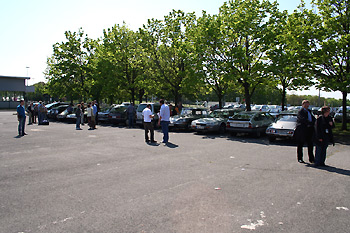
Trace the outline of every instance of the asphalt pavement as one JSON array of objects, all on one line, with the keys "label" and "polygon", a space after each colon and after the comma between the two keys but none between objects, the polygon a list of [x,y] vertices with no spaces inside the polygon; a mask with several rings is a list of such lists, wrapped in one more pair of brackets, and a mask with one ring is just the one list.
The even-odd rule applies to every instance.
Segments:
[{"label": "asphalt pavement", "polygon": [[[296,157],[296,146],[288,141],[278,141],[272,144],[265,138],[253,138],[243,135],[235,137],[214,134],[200,135],[190,132],[170,132],[170,144],[145,144],[143,130],[139,128],[130,129],[116,126],[97,126],[98,130],[88,131],[86,124],[81,131],[75,130],[75,124],[51,122],[49,126],[26,125],[27,136],[17,137],[17,120],[12,111],[0,111],[0,233],[37,232],[68,232],[173,233],[279,232],[327,233],[350,232],[350,145],[337,144],[328,148],[327,168],[315,168],[307,164],[298,164]],[[162,132],[156,131],[155,138],[159,143],[162,139]],[[304,160],[307,161],[306,148],[304,148]]]}]

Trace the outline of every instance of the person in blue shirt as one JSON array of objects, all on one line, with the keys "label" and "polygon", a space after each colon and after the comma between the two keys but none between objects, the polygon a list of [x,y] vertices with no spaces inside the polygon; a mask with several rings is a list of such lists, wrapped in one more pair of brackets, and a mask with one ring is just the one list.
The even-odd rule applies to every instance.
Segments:
[{"label": "person in blue shirt", "polygon": [[169,139],[169,131],[170,115],[170,111],[169,106],[165,104],[163,99],[160,100],[160,105],[161,105],[159,118],[158,125],[160,125],[162,129],[163,135],[163,139],[162,143],[168,143]]},{"label": "person in blue shirt", "polygon": [[18,136],[22,136],[27,135],[24,131],[25,130],[25,126],[26,118],[24,104],[24,100],[21,100],[19,105],[17,107],[17,116],[19,124],[18,127]]}]

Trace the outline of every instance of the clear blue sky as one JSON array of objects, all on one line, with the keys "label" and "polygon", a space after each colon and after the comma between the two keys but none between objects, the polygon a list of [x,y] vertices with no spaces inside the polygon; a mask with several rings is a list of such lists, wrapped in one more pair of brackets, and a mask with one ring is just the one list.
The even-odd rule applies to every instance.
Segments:
[{"label": "clear blue sky", "polygon": [[[57,42],[61,42],[65,40],[64,35],[64,31],[77,31],[81,26],[89,37],[95,39],[101,37],[103,29],[109,28],[116,24],[122,24],[124,20],[130,28],[135,30],[147,22],[147,19],[154,18],[161,19],[173,9],[178,9],[188,12],[196,11],[197,17],[204,10],[211,14],[217,14],[219,8],[226,0],[110,0],[62,0],[58,1],[50,0],[2,0],[0,3],[0,26],[1,30],[0,45],[0,75],[19,76],[27,76],[27,73],[31,77],[30,84],[45,80],[43,73],[46,68],[46,60],[52,53],[52,45]],[[301,0],[278,0],[281,10],[287,10],[291,13],[299,4]],[[335,95],[331,93],[322,92],[322,96],[327,96],[341,98],[341,94]],[[315,94],[315,92],[306,91],[306,94]],[[304,2],[310,2],[310,0]]]}]

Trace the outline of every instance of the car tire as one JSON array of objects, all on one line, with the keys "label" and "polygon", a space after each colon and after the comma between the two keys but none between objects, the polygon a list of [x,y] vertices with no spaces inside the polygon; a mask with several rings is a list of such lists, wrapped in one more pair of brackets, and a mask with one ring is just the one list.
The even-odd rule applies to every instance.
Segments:
[{"label": "car tire", "polygon": [[260,138],[261,137],[261,133],[258,129],[253,135],[258,138]]},{"label": "car tire", "polygon": [[237,136],[237,132],[231,132],[230,135],[233,136]]}]

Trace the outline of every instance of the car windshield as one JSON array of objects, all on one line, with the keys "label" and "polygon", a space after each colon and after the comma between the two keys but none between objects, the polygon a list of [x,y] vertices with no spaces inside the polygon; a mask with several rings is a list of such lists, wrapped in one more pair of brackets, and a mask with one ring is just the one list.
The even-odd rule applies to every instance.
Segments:
[{"label": "car windshield", "polygon": [[110,113],[122,113],[126,110],[127,106],[117,106],[119,107],[115,107],[110,110]]},{"label": "car windshield", "polygon": [[211,113],[210,112],[209,117],[216,118],[227,118],[233,115],[235,113],[231,111],[215,111]]},{"label": "car windshield", "polygon": [[278,120],[281,121],[285,121],[296,122],[297,120],[297,116],[293,115],[282,115],[280,119]]},{"label": "car windshield", "polygon": [[243,113],[238,113],[233,116],[232,119],[237,120],[250,120],[255,114],[256,113],[248,112],[241,112]]},{"label": "car windshield", "polygon": [[181,113],[181,115],[185,116],[188,115],[198,115],[196,116],[200,115],[198,116],[204,115],[208,115],[207,110],[201,109],[183,109]]}]

